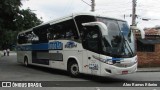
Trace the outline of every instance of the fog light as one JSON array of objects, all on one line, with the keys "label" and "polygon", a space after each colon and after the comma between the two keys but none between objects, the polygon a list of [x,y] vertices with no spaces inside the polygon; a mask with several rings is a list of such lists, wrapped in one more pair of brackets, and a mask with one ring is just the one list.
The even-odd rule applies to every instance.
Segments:
[{"label": "fog light", "polygon": [[108,73],[112,73],[111,70],[107,69],[105,69]]}]

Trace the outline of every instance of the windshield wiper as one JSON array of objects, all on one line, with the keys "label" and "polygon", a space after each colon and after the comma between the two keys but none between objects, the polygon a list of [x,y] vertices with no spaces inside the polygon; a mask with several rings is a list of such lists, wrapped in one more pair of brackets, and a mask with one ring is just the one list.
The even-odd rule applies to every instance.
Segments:
[{"label": "windshield wiper", "polygon": [[[132,56],[134,56],[134,54],[127,40],[124,38],[125,42],[126,42],[128,46],[127,48],[126,43],[125,45],[127,49],[129,49],[128,48],[129,46],[130,51],[128,50],[129,51],[129,54],[131,51]],[[124,37],[124,36],[123,35],[123,37]]]},{"label": "windshield wiper", "polygon": [[[126,46],[126,44],[123,42],[123,44],[125,44],[126,47],[129,53],[131,52],[132,56],[134,56],[134,54],[132,50],[131,47],[125,38],[124,34],[122,33],[122,31],[119,29],[120,33],[121,33],[124,40],[127,43],[128,47]],[[129,47],[129,49],[128,48]],[[130,49],[130,50],[129,50]]]}]

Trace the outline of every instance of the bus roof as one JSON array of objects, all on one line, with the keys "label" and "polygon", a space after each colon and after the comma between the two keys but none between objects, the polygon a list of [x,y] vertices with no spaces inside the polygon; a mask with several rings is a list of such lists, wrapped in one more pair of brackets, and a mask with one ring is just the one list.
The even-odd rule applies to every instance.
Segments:
[{"label": "bus roof", "polygon": [[47,24],[51,24],[55,22],[55,24],[58,20],[59,22],[64,21],[70,19],[77,16],[84,15],[93,16],[98,17],[102,17],[112,19],[123,21],[126,21],[121,19],[111,17],[101,14],[100,14],[93,12],[83,12],[81,13],[73,13],[67,16],[66,16],[53,20],[50,21],[42,24],[43,25]]},{"label": "bus roof", "polygon": [[106,16],[106,15],[96,13],[92,12],[84,12],[82,13],[73,13],[69,15],[59,18],[55,19],[45,23],[43,23],[39,25],[24,31],[20,32],[19,34],[25,33],[31,31],[35,28],[45,25],[50,24],[50,25],[61,22],[67,20],[72,19],[74,17],[84,15],[92,16],[99,17],[107,18],[116,20],[125,21],[125,20],[115,18]]},{"label": "bus roof", "polygon": [[22,31],[17,34],[21,34],[32,31],[33,29],[32,28],[24,31]]}]

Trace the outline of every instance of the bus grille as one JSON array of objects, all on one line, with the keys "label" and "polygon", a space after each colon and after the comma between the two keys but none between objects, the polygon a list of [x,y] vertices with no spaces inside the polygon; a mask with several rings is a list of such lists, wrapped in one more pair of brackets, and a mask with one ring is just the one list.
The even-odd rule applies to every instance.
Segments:
[{"label": "bus grille", "polygon": [[134,65],[134,63],[124,63],[126,64],[119,63],[115,63],[114,66],[121,67],[130,67]]}]

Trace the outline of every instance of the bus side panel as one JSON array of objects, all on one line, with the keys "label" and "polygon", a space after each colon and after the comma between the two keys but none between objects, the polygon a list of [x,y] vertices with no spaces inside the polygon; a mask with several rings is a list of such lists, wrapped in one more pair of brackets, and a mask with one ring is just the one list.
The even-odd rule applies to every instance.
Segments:
[{"label": "bus side panel", "polygon": [[48,51],[43,50],[43,51],[38,50],[40,51],[37,50],[33,50],[32,53],[32,63],[36,64],[45,65],[49,65],[49,55]]},{"label": "bus side panel", "polygon": [[49,64],[50,62],[50,67],[53,68],[65,70],[64,68],[64,64],[63,51],[61,50],[50,50],[49,53],[49,57],[50,59]]},{"label": "bus side panel", "polygon": [[[49,51],[50,57],[54,57],[52,58],[50,58],[50,66],[53,68],[62,69],[63,70],[67,70],[67,63],[69,59],[70,58],[75,59],[77,62],[79,66],[81,72],[82,70],[81,71],[82,63],[82,52],[77,50],[63,50],[65,51],[59,50],[51,50]],[[58,58],[56,57],[59,56]]]},{"label": "bus side panel", "polygon": [[75,60],[77,61],[75,62],[77,62],[79,67],[79,71],[82,72],[82,68],[83,64],[82,66],[83,62],[83,51],[82,44],[75,41],[70,40],[66,40],[62,43],[64,43],[63,49],[64,51],[63,55],[64,59],[65,68],[67,71],[67,67],[68,65],[67,64],[69,59],[71,59],[71,58]]},{"label": "bus side panel", "polygon": [[82,73],[88,74],[88,69],[89,71],[88,64],[88,57],[87,50],[83,50],[82,54],[83,52],[83,62],[82,69]]},{"label": "bus side panel", "polygon": [[20,63],[24,63],[24,51],[17,51],[17,62]]},{"label": "bus side panel", "polygon": [[28,60],[28,64],[31,64],[32,62],[32,51],[25,51],[25,56],[27,56]]},{"label": "bus side panel", "polygon": [[69,59],[73,59],[77,61],[75,62],[77,62],[79,67],[79,71],[82,72],[82,58],[83,56],[82,51],[78,50],[65,50],[63,56],[64,54],[64,58],[65,68],[67,71],[67,65],[68,67],[67,63]]},{"label": "bus side panel", "polygon": [[32,51],[17,51],[17,62],[22,63],[24,63],[24,57],[26,56],[28,59],[28,63],[31,64],[32,63],[31,59],[32,61]]}]

